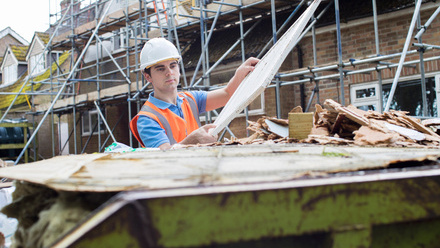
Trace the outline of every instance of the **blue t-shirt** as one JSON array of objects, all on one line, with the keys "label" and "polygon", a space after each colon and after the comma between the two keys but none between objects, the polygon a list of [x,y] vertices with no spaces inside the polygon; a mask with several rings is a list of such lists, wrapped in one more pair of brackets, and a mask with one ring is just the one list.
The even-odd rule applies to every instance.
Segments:
[{"label": "blue t-shirt", "polygon": [[[137,126],[139,135],[146,148],[147,147],[155,148],[165,143],[170,143],[165,131],[160,125],[157,121],[148,116],[140,115],[137,122]],[[177,96],[177,105],[165,102],[154,97],[154,92],[150,93],[148,101],[160,109],[170,109],[174,113],[179,116],[183,118],[183,113],[181,107],[182,102],[183,104],[183,98]],[[201,114],[206,112],[206,107],[207,91],[189,91],[194,97],[198,106],[199,112]]]}]

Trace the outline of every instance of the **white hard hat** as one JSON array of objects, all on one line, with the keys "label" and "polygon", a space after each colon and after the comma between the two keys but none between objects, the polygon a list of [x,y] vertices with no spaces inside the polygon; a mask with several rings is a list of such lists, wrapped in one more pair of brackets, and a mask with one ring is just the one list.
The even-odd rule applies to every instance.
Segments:
[{"label": "white hard hat", "polygon": [[153,38],[148,41],[144,46],[140,54],[140,60],[141,64],[140,69],[143,70],[152,66],[155,64],[168,60],[174,59],[180,61],[181,57],[174,44],[164,38]]}]

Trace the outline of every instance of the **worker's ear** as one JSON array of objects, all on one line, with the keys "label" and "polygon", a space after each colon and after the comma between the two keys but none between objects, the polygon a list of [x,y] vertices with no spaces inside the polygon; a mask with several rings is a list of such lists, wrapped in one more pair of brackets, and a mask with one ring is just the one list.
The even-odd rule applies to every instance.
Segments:
[{"label": "worker's ear", "polygon": [[149,82],[151,83],[152,81],[152,79],[150,75],[145,72],[142,72],[142,74],[143,74],[145,79]]}]

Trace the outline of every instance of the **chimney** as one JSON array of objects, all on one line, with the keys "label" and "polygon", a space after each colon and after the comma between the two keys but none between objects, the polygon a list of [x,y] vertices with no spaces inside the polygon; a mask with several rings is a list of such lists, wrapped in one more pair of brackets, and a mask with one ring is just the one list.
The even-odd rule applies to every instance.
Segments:
[{"label": "chimney", "polygon": [[[63,0],[60,2],[61,12],[61,16],[64,15],[64,14],[68,8],[68,7],[71,3],[71,0]],[[73,0],[73,14],[79,13],[81,3],[77,0]],[[69,13],[66,14],[69,15],[71,13],[70,10]]]}]

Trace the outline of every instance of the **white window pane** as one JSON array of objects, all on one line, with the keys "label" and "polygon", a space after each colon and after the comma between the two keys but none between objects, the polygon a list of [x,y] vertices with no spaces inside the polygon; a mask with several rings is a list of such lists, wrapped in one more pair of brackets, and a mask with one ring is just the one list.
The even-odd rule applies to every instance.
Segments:
[{"label": "white window pane", "polygon": [[357,108],[362,110],[366,111],[370,110],[377,111],[377,108],[375,104],[373,105],[372,103],[371,105],[367,105],[357,106]]},{"label": "white window pane", "polygon": [[375,87],[370,87],[372,88],[367,88],[356,90],[356,98],[358,99],[370,97],[374,97],[376,94]]},{"label": "white window pane", "polygon": [[41,72],[45,69],[45,65],[44,56],[42,53],[40,54],[35,55],[30,58],[30,70],[32,74],[33,75]]},{"label": "white window pane", "polygon": [[85,112],[83,115],[82,123],[83,125],[83,133],[89,133],[91,132],[90,128],[89,113],[90,112]]},{"label": "white window pane", "polygon": [[10,65],[12,66],[5,67],[4,73],[3,78],[4,76],[4,82],[5,84],[9,84],[15,82],[17,79],[17,66],[15,65]]}]

